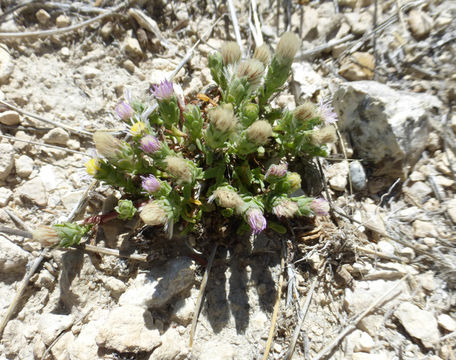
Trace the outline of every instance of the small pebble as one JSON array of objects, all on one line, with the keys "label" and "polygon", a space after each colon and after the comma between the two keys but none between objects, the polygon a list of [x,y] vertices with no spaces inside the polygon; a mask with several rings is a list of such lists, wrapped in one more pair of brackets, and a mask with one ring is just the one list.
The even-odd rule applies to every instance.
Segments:
[{"label": "small pebble", "polygon": [[22,178],[28,178],[31,173],[32,173],[33,169],[34,161],[29,157],[25,155],[21,155],[20,157],[15,160],[15,166],[17,175],[18,175]]},{"label": "small pebble", "polygon": [[63,15],[58,16],[56,20],[56,26],[59,28],[61,28],[69,26],[71,23],[71,21],[69,17],[65,15],[61,14]]},{"label": "small pebble", "polygon": [[8,110],[7,111],[1,112],[0,115],[0,123],[4,124],[5,125],[14,126],[19,124],[20,122],[20,118],[18,113],[14,111]]},{"label": "small pebble", "polygon": [[456,331],[456,322],[453,318],[446,314],[442,314],[438,316],[438,324],[444,329],[450,332]]},{"label": "small pebble", "polygon": [[352,161],[349,167],[351,179],[354,190],[361,191],[359,190],[363,190],[366,188],[367,184],[366,174],[362,165],[359,161]]},{"label": "small pebble", "polygon": [[35,15],[38,21],[41,25],[43,25],[47,24],[51,17],[47,11],[43,9],[41,9],[37,11]]}]

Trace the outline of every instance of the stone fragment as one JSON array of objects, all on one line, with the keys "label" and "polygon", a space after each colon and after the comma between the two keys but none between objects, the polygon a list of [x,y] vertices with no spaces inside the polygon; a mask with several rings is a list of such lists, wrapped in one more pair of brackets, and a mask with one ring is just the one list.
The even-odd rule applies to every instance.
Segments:
[{"label": "stone fragment", "polygon": [[48,199],[47,193],[42,181],[39,177],[35,177],[35,178],[31,180],[26,182],[20,186],[16,190],[16,194],[18,194],[22,201],[30,201],[40,206],[46,206]]},{"label": "stone fragment", "polygon": [[196,353],[198,353],[198,357],[196,357],[200,360],[231,360],[239,358],[237,355],[236,348],[234,344],[227,342],[221,342],[215,340],[207,342],[204,346],[196,346]]},{"label": "stone fragment", "polygon": [[150,312],[141,307],[130,305],[116,307],[109,313],[108,317],[104,323],[99,329],[96,339],[97,344],[102,347],[117,351],[121,353],[126,352],[131,352],[136,353],[144,351],[151,351],[157,347],[162,343],[160,337],[159,331],[154,327],[154,321]]},{"label": "stone fragment", "polygon": [[[32,145],[26,142],[25,141],[28,141],[32,140],[32,137],[24,132],[25,131],[19,130],[21,131],[17,131],[15,137],[16,141],[14,141],[13,145],[16,150],[24,152],[30,150],[31,146]],[[20,140],[26,140],[24,141],[19,141]]]},{"label": "stone fragment", "polygon": [[352,182],[353,189],[357,191],[360,191],[365,189],[367,185],[367,181],[366,174],[364,170],[364,168],[360,162],[356,160],[357,161],[352,161],[349,166],[351,180]]},{"label": "stone fragment", "polygon": [[353,12],[351,13],[346,13],[345,16],[346,19],[351,28],[351,32],[356,35],[362,35],[371,28],[373,22],[372,19],[372,15],[368,12]]},{"label": "stone fragment", "polygon": [[332,165],[328,168],[328,172],[327,174],[331,188],[337,191],[344,191],[347,185],[348,181],[347,177],[349,170],[348,161],[342,161]]},{"label": "stone fragment", "polygon": [[180,257],[169,261],[163,266],[157,267],[152,269],[149,274],[142,274],[138,275],[131,287],[119,298],[119,305],[133,305],[145,308],[160,308],[168,304],[173,297],[183,291],[191,287],[194,281],[195,269],[192,259],[184,257]]},{"label": "stone fragment", "polygon": [[382,232],[385,232],[386,230],[384,222],[384,219],[381,208],[376,205],[372,203],[364,202],[362,206],[364,211],[362,214],[363,223],[369,225]]},{"label": "stone fragment", "polygon": [[5,143],[1,143],[0,146],[0,180],[4,180],[8,177],[12,170],[14,165],[14,149],[12,145]]},{"label": "stone fragment", "polygon": [[435,290],[436,286],[434,277],[434,273],[432,271],[428,271],[428,272],[421,274],[417,275],[417,279],[419,284],[426,290],[430,292]]},{"label": "stone fragment", "polygon": [[381,330],[384,323],[384,317],[383,315],[379,315],[373,314],[374,315],[369,315],[360,320],[359,327],[359,328],[364,331],[375,337],[378,336],[380,330]]},{"label": "stone fragment", "polygon": [[129,59],[128,59],[124,61],[122,65],[130,74],[133,74],[135,70],[136,67],[134,63]]},{"label": "stone fragment", "polygon": [[418,39],[422,39],[428,36],[433,26],[433,20],[427,14],[420,10],[412,9],[409,13],[408,21],[411,30],[414,37]]},{"label": "stone fragment", "polygon": [[442,104],[436,97],[424,94],[416,94],[395,91],[386,85],[373,81],[360,81],[349,83],[343,83],[334,95],[333,105],[339,116],[338,127],[344,132],[352,134],[352,144],[359,157],[373,162],[377,168],[377,177],[387,173],[388,176],[399,175],[407,176],[411,168],[416,162],[425,148],[429,130],[428,120],[430,115],[430,110],[435,107],[440,108]]},{"label": "stone fragment", "polygon": [[61,28],[69,26],[71,23],[71,19],[67,16],[63,14],[56,18],[56,26],[59,28]]},{"label": "stone fragment", "polygon": [[188,353],[189,352],[187,344],[177,330],[171,327],[161,336],[162,345],[155,350],[149,358],[149,360],[182,360],[187,359]]},{"label": "stone fragment", "polygon": [[356,329],[347,337],[347,342],[348,342],[350,349],[351,347],[354,352],[366,352],[368,353],[374,348],[375,344],[371,336],[367,333],[363,331]]},{"label": "stone fragment", "polygon": [[18,113],[14,111],[10,110],[6,110],[8,111],[0,112],[0,123],[11,126],[18,125],[20,122],[20,118]]},{"label": "stone fragment", "polygon": [[360,352],[356,352],[358,353],[354,353],[351,358],[353,360],[389,360],[390,358],[385,354],[372,354]]},{"label": "stone fragment", "polygon": [[101,71],[95,67],[91,66],[86,66],[81,69],[81,72],[85,80],[88,80],[96,78],[99,74],[100,76]]},{"label": "stone fragment", "polygon": [[319,74],[313,69],[311,64],[303,61],[304,62],[296,62],[292,64],[292,77],[293,81],[291,84],[291,91],[296,99],[308,99],[312,98],[316,91],[320,89],[322,85],[325,81],[320,74]]},{"label": "stone fragment", "polygon": [[440,334],[437,327],[437,322],[432,313],[421,309],[417,306],[409,302],[402,302],[393,314],[401,323],[409,334],[413,337],[419,339],[426,348],[432,348],[438,341],[440,337]]},{"label": "stone fragment", "polygon": [[43,25],[47,24],[51,17],[47,11],[43,9],[41,9],[36,12],[35,16],[40,24]]},{"label": "stone fragment", "polygon": [[377,244],[378,250],[381,252],[390,256],[394,256],[395,252],[395,248],[393,244],[390,241],[386,240],[380,240]]},{"label": "stone fragment", "polygon": [[68,211],[72,211],[83,195],[85,191],[83,190],[79,190],[81,191],[66,192],[62,195],[61,199],[64,206]]},{"label": "stone fragment", "polygon": [[447,205],[447,211],[450,217],[454,224],[456,224],[456,198],[449,200],[446,205]]},{"label": "stone fragment", "polygon": [[5,237],[0,235],[0,272],[5,273],[10,272],[19,273],[24,273],[26,269],[26,265],[29,257],[29,253],[25,251],[20,247],[10,241]]},{"label": "stone fragment", "polygon": [[114,277],[108,277],[104,283],[105,287],[109,290],[110,290],[111,294],[115,296],[119,296],[121,294],[126,290],[126,286],[124,282]]},{"label": "stone fragment", "polygon": [[456,322],[453,318],[446,314],[440,314],[437,319],[439,326],[440,326],[444,329],[450,332],[452,332],[456,331]]},{"label": "stone fragment", "polygon": [[15,160],[15,164],[16,174],[23,178],[28,178],[31,173],[32,173],[34,164],[33,159],[25,155],[21,155],[20,157]]},{"label": "stone fragment", "polygon": [[411,186],[404,189],[404,192],[411,197],[417,201],[420,202],[424,201],[424,199],[432,193],[432,189],[427,183],[420,181],[418,181]]},{"label": "stone fragment", "polygon": [[112,22],[110,21],[108,21],[102,26],[101,31],[101,36],[102,36],[104,40],[108,40],[112,33],[114,26]]},{"label": "stone fragment", "polygon": [[203,85],[199,77],[193,77],[188,86],[185,88],[184,95],[187,98],[192,98],[202,90]]},{"label": "stone fragment", "polygon": [[5,84],[9,82],[10,75],[12,74],[14,67],[14,62],[5,45],[2,45],[2,47],[0,47],[0,84]]},{"label": "stone fragment", "polygon": [[128,55],[135,58],[141,57],[143,55],[142,50],[139,43],[137,39],[132,37],[128,37],[125,41],[124,46],[124,50],[126,53]]},{"label": "stone fragment", "polygon": [[430,221],[414,220],[413,225],[414,237],[418,238],[431,237],[437,237],[438,235],[434,225]]},{"label": "stone fragment", "polygon": [[354,52],[351,56],[346,58],[342,63],[339,72],[339,74],[348,80],[352,81],[367,80],[372,80],[374,75],[375,64],[374,57],[370,53],[364,52]]},{"label": "stone fragment", "polygon": [[5,187],[0,187],[0,207],[2,207],[6,206],[11,199],[13,194],[13,192],[9,189]]},{"label": "stone fragment", "polygon": [[98,346],[95,340],[98,333],[98,327],[102,325],[103,322],[97,321],[91,321],[83,327],[77,337],[69,347],[70,359],[79,360],[83,360],[98,359]]},{"label": "stone fragment", "polygon": [[56,343],[52,346],[51,350],[52,356],[53,354],[53,359],[58,360],[68,360],[69,358],[69,353],[68,349],[70,348],[74,341],[74,337],[73,333],[70,331],[65,333],[62,337],[58,339]]},{"label": "stone fragment", "polygon": [[41,314],[39,321],[38,328],[41,338],[46,345],[50,345],[55,339],[62,331],[68,329],[72,325],[74,320],[71,315],[65,315],[49,313]]},{"label": "stone fragment", "polygon": [[184,325],[188,325],[192,320],[196,302],[196,299],[198,295],[198,291],[192,288],[190,297],[185,297],[176,301],[172,308],[171,318],[180,324]]},{"label": "stone fragment", "polygon": [[60,128],[54,128],[46,134],[43,138],[44,142],[48,143],[49,144],[62,145],[66,145],[69,139],[69,135],[64,129]]}]

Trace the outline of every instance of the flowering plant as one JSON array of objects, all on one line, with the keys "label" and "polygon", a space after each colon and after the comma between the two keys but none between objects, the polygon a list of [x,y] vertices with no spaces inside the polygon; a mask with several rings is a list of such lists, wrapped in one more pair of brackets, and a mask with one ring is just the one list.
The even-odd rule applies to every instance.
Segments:
[{"label": "flowering plant", "polygon": [[[209,55],[209,67],[218,89],[213,101],[205,95],[198,96],[208,102],[183,104],[176,95],[173,83],[166,80],[154,86],[151,92],[158,104],[155,108],[127,99],[119,104],[115,110],[118,117],[129,125],[129,140],[121,140],[107,133],[97,132],[93,137],[98,155],[96,159],[89,160],[86,165],[88,173],[98,179],[121,190],[127,198],[134,200],[145,196],[149,200],[138,210],[143,223],[153,226],[163,225],[172,237],[174,224],[181,222],[185,227],[185,232],[192,231],[200,221],[204,212],[218,212],[225,217],[237,216],[257,235],[269,226],[274,229],[282,228],[274,222],[274,217],[281,219],[302,216],[326,215],[329,209],[325,200],[293,195],[301,186],[301,175],[290,170],[297,163],[327,154],[326,144],[335,141],[335,131],[331,124],[338,119],[327,102],[318,106],[308,101],[292,111],[274,107],[270,98],[280,91],[289,76],[292,63],[299,46],[299,38],[292,33],[284,33],[273,55],[266,44],[257,48],[251,59],[242,59],[239,46],[233,42],[224,43],[220,51]],[[135,215],[131,203],[122,203],[117,210],[123,220]]]}]

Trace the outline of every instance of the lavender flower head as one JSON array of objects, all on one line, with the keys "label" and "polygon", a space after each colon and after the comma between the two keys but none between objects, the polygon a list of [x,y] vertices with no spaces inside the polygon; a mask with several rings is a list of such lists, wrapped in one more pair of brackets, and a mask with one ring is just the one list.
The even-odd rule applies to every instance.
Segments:
[{"label": "lavender flower head", "polygon": [[257,208],[252,208],[247,211],[247,213],[248,223],[254,234],[257,234],[263,231],[266,227],[267,222],[261,210]]},{"label": "lavender flower head", "polygon": [[283,162],[277,165],[273,163],[268,169],[265,175],[265,179],[266,179],[270,176],[279,177],[283,177],[287,173],[288,165],[286,162]]},{"label": "lavender flower head", "polygon": [[160,183],[155,176],[151,175],[147,176],[149,177],[145,177],[141,176],[142,182],[142,187],[146,192],[150,193],[154,193],[156,192],[160,189],[161,185]]},{"label": "lavender flower head", "polygon": [[331,124],[332,124],[338,121],[338,117],[330,103],[330,101],[326,101],[325,103],[321,97],[319,109],[320,115],[322,119],[325,123],[326,125]]},{"label": "lavender flower head", "polygon": [[161,147],[162,145],[159,140],[155,137],[151,135],[146,135],[141,139],[140,143],[140,147],[145,153],[150,154],[157,152]]},{"label": "lavender flower head", "polygon": [[120,119],[125,121],[129,119],[133,116],[134,112],[133,108],[127,103],[124,101],[123,101],[120,103],[115,107],[115,111],[117,115]]},{"label": "lavender flower head", "polygon": [[324,216],[328,215],[330,208],[329,204],[327,200],[323,198],[315,198],[310,205],[310,207],[315,214],[315,215],[320,216]]},{"label": "lavender flower head", "polygon": [[169,80],[163,80],[159,85],[155,85],[153,86],[153,90],[151,90],[152,94],[159,100],[163,101],[164,100],[169,100],[174,94],[174,92],[173,83],[168,81]]}]

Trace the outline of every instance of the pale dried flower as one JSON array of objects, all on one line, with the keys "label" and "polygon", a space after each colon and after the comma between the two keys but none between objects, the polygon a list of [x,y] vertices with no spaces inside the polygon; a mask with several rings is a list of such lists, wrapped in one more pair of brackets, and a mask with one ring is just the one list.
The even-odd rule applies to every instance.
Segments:
[{"label": "pale dried flower", "polygon": [[106,157],[108,159],[112,159],[116,158],[117,154],[121,147],[121,141],[106,132],[94,132],[93,138],[97,152],[102,156]]},{"label": "pale dried flower", "polygon": [[316,106],[311,102],[310,101],[306,101],[295,109],[293,114],[296,119],[302,122],[305,122],[311,119],[315,118],[319,116],[318,113]]},{"label": "pale dried flower", "polygon": [[335,128],[332,126],[327,126],[315,131],[311,136],[312,143],[318,146],[320,146],[324,144],[333,143],[337,141],[337,136]]},{"label": "pale dried flower", "polygon": [[222,56],[223,63],[224,65],[233,64],[239,61],[241,57],[241,50],[239,46],[236,42],[225,42],[221,47],[220,51]]},{"label": "pale dried flower", "polygon": [[141,139],[140,143],[140,147],[144,152],[148,154],[152,154],[156,152],[160,149],[162,145],[159,140],[155,137],[151,135],[146,135]]},{"label": "pale dried flower", "polygon": [[320,216],[325,216],[329,214],[330,207],[328,202],[326,199],[322,198],[316,198],[311,202],[310,207],[315,214],[315,215]]},{"label": "pale dried flower", "polygon": [[129,119],[134,115],[134,111],[132,107],[127,103],[124,101],[120,102],[115,108],[115,111],[117,115],[120,119],[125,121]]},{"label": "pale dried flower", "polygon": [[283,217],[290,218],[292,217],[298,212],[299,208],[297,203],[293,201],[286,199],[281,201],[278,205],[274,206],[272,210],[274,214],[278,217]]},{"label": "pale dried flower", "polygon": [[269,63],[271,57],[271,53],[267,44],[263,44],[255,49],[253,56],[255,60],[256,59],[259,60],[265,66],[267,66]]},{"label": "pale dried flower", "polygon": [[54,227],[45,225],[39,225],[32,233],[32,239],[35,241],[39,242],[42,246],[47,247],[55,246],[59,244],[60,242],[60,238],[58,232]]},{"label": "pale dried flower", "polygon": [[272,136],[272,127],[267,120],[259,120],[254,122],[251,126],[247,128],[246,133],[248,140],[252,141],[256,145],[264,145],[267,141],[270,136]]},{"label": "pale dried flower", "polygon": [[243,204],[243,200],[235,191],[225,187],[220,187],[215,190],[208,200],[209,203],[216,199],[218,205],[225,208],[229,208],[234,209]]},{"label": "pale dried flower", "polygon": [[175,156],[167,156],[165,159],[166,165],[167,163],[166,171],[174,177],[178,179],[179,182],[186,183],[191,183],[193,179],[192,178],[192,172],[190,166],[185,159]]},{"label": "pale dried flower", "polygon": [[287,61],[292,62],[300,46],[300,41],[298,37],[294,33],[290,32],[285,32],[281,37],[278,44],[277,43],[276,53],[279,57]]},{"label": "pale dried flower", "polygon": [[250,59],[240,63],[237,69],[237,74],[236,74],[238,78],[246,77],[251,86],[256,86],[260,85],[265,67],[264,67],[263,63],[256,59]]},{"label": "pale dried flower", "polygon": [[220,106],[209,112],[210,120],[211,118],[211,123],[215,128],[221,132],[226,133],[233,132],[236,127],[238,123],[233,111],[231,104],[225,104],[227,105]]},{"label": "pale dried flower", "polygon": [[140,217],[145,224],[153,226],[158,225],[166,225],[168,222],[168,216],[166,212],[160,205],[158,202],[153,201],[145,205],[140,213]]}]

